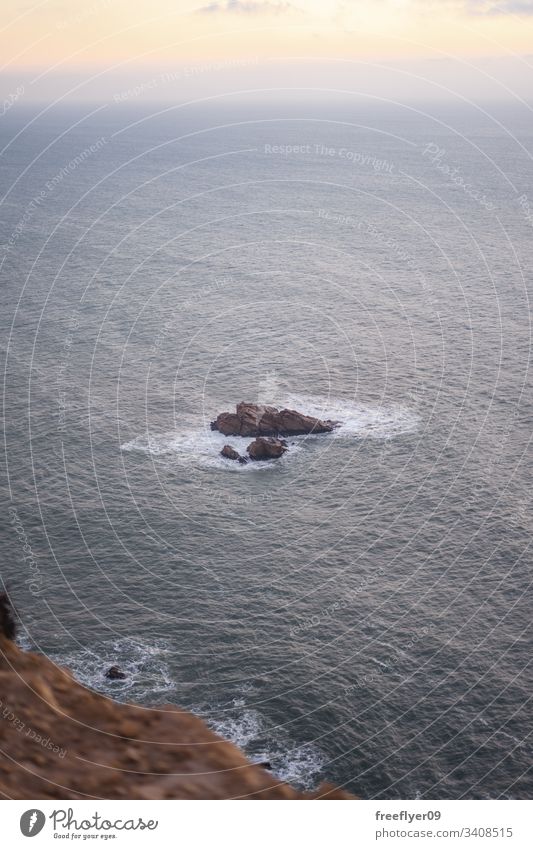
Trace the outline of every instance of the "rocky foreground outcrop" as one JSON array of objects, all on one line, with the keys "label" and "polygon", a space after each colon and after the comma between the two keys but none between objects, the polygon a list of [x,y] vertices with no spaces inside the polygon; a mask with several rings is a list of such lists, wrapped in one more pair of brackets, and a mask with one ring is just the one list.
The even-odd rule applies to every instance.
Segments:
[{"label": "rocky foreground outcrop", "polygon": [[227,436],[258,437],[286,437],[309,434],[330,433],[340,423],[329,420],[323,420],[288,409],[279,410],[275,407],[259,405],[242,402],[236,405],[236,413],[224,412],[219,414],[211,424],[211,429]]},{"label": "rocky foreground outcrop", "polygon": [[14,799],[258,799],[351,798],[347,794],[326,784],[312,794],[305,794],[278,780],[264,768],[251,764],[237,748],[210,731],[200,719],[172,705],[152,709],[119,703],[89,691],[76,682],[69,672],[56,666],[44,656],[22,651],[13,641],[14,621],[5,597],[0,598],[0,796]]}]

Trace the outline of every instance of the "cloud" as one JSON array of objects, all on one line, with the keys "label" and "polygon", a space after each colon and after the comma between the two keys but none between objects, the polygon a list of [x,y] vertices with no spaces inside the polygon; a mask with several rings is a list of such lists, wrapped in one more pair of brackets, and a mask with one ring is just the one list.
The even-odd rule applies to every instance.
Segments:
[{"label": "cloud", "polygon": [[500,3],[495,0],[466,0],[465,5],[467,11],[472,14],[496,16],[501,15],[533,15],[533,0],[500,0]]},{"label": "cloud", "polygon": [[442,9],[443,6],[452,13],[456,13],[462,11],[470,15],[481,17],[512,16],[533,16],[533,0],[411,0],[416,6],[424,8],[430,7]]},{"label": "cloud", "polygon": [[269,2],[269,0],[222,0],[222,2],[213,2],[206,6],[199,8],[197,12],[203,14],[227,13],[244,14],[279,14],[287,11],[292,8],[291,4],[286,2]]}]

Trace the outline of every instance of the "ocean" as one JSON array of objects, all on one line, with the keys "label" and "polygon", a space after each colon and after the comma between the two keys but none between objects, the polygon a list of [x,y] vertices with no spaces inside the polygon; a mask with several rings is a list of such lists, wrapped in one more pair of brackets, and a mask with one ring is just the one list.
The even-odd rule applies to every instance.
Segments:
[{"label": "ocean", "polygon": [[[530,798],[533,791],[531,683],[531,441],[533,405],[530,369],[533,247],[533,127],[526,107],[431,104],[408,107],[369,101],[278,102],[259,98],[253,103],[219,100],[188,104],[15,105],[0,119],[0,242],[6,484],[2,526],[2,575],[21,616],[20,643],[70,668],[82,683],[115,699],[151,705],[172,702],[195,712],[258,761],[270,761],[274,775],[308,789],[327,779],[364,798]],[[210,421],[242,400],[291,408],[342,422],[334,434],[291,438],[288,453],[278,461],[241,466],[219,457],[225,442],[242,451],[250,440],[225,438],[209,429]],[[108,681],[103,674],[114,663],[128,673],[124,681]]]}]

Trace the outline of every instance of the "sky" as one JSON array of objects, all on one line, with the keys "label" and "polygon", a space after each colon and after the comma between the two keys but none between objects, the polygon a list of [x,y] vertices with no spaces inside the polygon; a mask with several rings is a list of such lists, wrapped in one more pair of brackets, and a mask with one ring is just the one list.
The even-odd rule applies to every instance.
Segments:
[{"label": "sky", "polygon": [[[38,98],[61,96],[98,97],[111,85],[114,97],[136,86],[140,99],[162,99],[189,91],[195,97],[224,87],[314,87],[320,79],[333,88],[365,84],[379,92],[397,86],[402,95],[425,96],[432,85],[435,91],[462,89],[482,97],[531,96],[533,78],[533,0],[322,0],[207,0],[196,3],[183,0],[88,0],[84,4],[78,0],[4,0],[0,32],[0,82],[4,99],[22,86]],[[176,76],[165,85],[151,83],[164,72]],[[384,68],[400,69],[408,78],[395,80]]]}]

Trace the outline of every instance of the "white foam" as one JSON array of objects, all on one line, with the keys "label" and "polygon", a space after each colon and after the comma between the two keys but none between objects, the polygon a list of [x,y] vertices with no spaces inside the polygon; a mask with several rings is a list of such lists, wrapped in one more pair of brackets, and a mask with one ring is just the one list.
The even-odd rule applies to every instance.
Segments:
[{"label": "white foam", "polygon": [[319,418],[340,421],[340,425],[333,433],[334,437],[349,437],[379,439],[388,439],[417,430],[420,424],[420,417],[413,409],[403,404],[367,405],[344,399],[313,396],[289,395],[286,400],[286,406]]},{"label": "white foam", "polygon": [[305,744],[280,753],[279,764],[277,766],[275,758],[272,763],[275,773],[282,780],[305,789],[313,789],[317,783],[317,777],[323,772],[327,762],[326,758],[319,748],[312,744]]},{"label": "white foam", "polygon": [[286,731],[281,728],[271,727],[266,718],[254,708],[246,708],[245,698],[235,698],[232,703],[234,708],[225,711],[221,716],[216,716],[217,711],[212,709],[206,714],[201,708],[194,711],[203,715],[207,723],[214,731],[232,742],[244,751],[254,763],[270,762],[273,776],[305,789],[310,789],[316,786],[319,776],[327,762],[324,753],[313,743],[295,745],[290,739]]},{"label": "white foam", "polygon": [[28,632],[25,630],[22,632],[18,631],[15,642],[23,651],[37,651],[36,647],[33,641],[30,637]]},{"label": "white foam", "polygon": [[[121,694],[127,692],[127,700],[141,701],[146,698],[152,700],[159,695],[175,688],[175,683],[172,679],[166,662],[171,650],[165,641],[155,640],[150,644],[128,638],[119,638],[100,642],[91,648],[83,648],[53,657],[54,662],[71,670],[77,679],[88,688],[103,692],[120,701]],[[111,680],[105,677],[105,672],[115,664],[127,675],[126,679]]]},{"label": "white foam", "polygon": [[264,723],[259,713],[254,710],[245,710],[233,716],[229,716],[215,720],[212,719],[208,720],[209,724],[214,731],[223,737],[229,740],[243,750],[255,739],[261,734],[264,728]]}]

